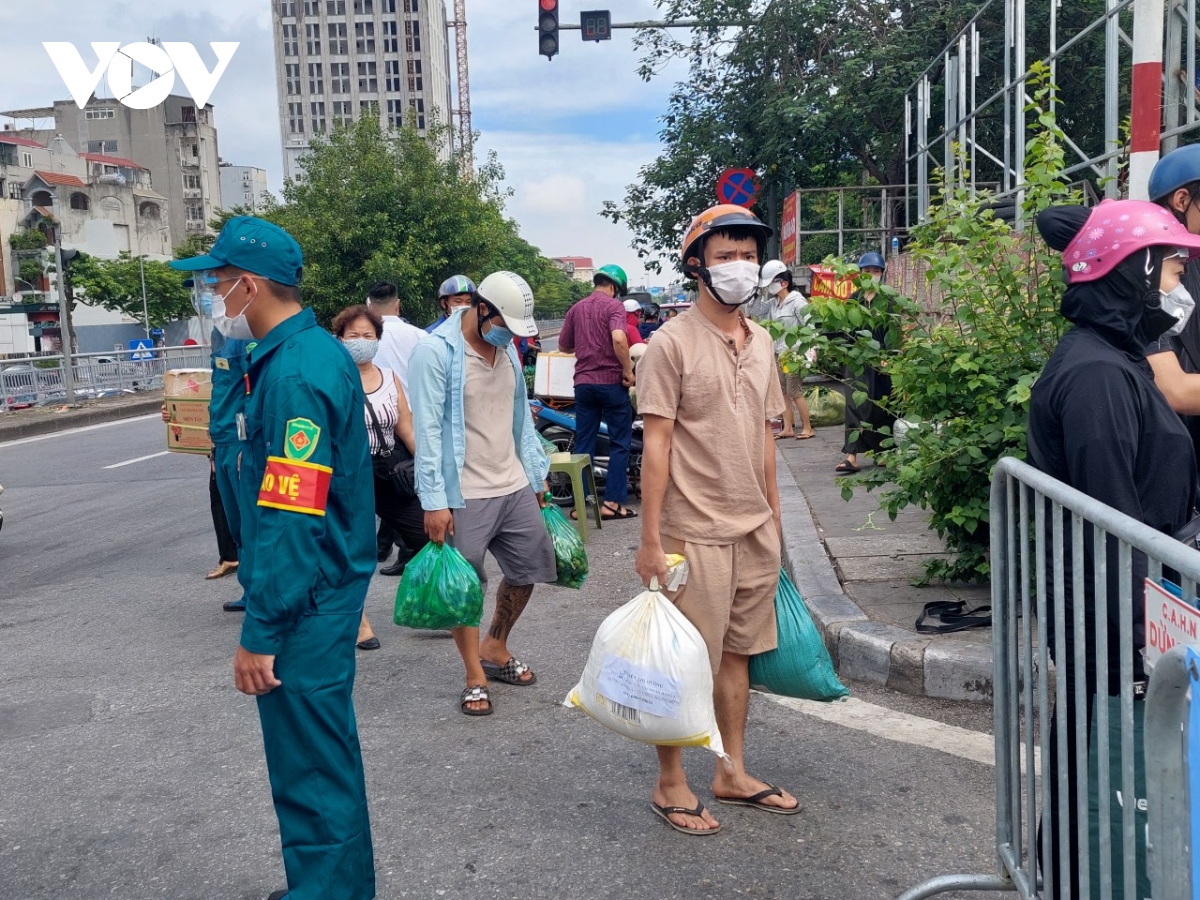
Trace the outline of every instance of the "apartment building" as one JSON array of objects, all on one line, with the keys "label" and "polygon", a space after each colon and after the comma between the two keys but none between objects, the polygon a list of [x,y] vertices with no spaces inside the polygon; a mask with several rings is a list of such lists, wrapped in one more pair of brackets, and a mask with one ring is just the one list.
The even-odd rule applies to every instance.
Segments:
[{"label": "apartment building", "polygon": [[435,121],[448,125],[451,111],[451,78],[445,0],[272,0],[277,86],[285,178],[296,179],[302,175],[299,161],[308,150],[313,136],[325,133],[336,124],[356,121],[363,115],[375,115],[384,127],[400,127],[411,113],[423,134]]},{"label": "apartment building", "polygon": [[220,171],[221,195],[224,208],[242,207],[255,214],[263,209],[265,196],[269,194],[267,170],[250,166],[238,166],[225,162],[220,162]]},{"label": "apartment building", "polygon": [[[77,152],[137,160],[150,173],[153,188],[168,200],[170,213],[168,222],[171,246],[176,246],[189,235],[211,233],[208,222],[222,205],[217,132],[212,104],[199,108],[189,96],[170,95],[162,104],[147,110],[131,109],[115,100],[92,97],[82,110],[71,100],[55,101],[52,107],[0,112],[0,117],[9,117],[17,124],[8,131],[45,145],[60,134]],[[41,126],[47,120],[54,121],[51,129]],[[16,127],[28,122],[30,127]]]},{"label": "apartment building", "polygon": [[[152,179],[149,169],[134,160],[97,153],[77,153],[61,135],[47,145],[0,130],[0,354],[32,352],[60,347],[59,309],[51,278],[21,273],[22,254],[14,252],[10,239],[14,232],[59,229],[64,249],[76,249],[101,258],[117,258],[121,253],[144,254],[148,259],[170,260],[172,253],[169,201],[151,187]],[[121,313],[87,305],[80,297],[73,315],[80,351],[103,351],[143,334],[140,322]]]}]

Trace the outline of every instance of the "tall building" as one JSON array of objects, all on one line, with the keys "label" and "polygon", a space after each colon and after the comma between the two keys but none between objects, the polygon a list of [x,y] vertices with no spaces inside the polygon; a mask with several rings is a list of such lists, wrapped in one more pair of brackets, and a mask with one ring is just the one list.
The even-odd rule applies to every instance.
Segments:
[{"label": "tall building", "polygon": [[[150,171],[153,189],[169,200],[168,228],[172,247],[177,245],[189,235],[211,233],[207,222],[222,205],[217,135],[212,104],[198,108],[190,97],[171,95],[162,104],[146,110],[132,109],[115,100],[92,97],[82,110],[71,100],[56,101],[50,108],[0,112],[0,116],[32,121],[32,128],[13,129],[19,134],[45,144],[59,134],[79,152],[134,159]],[[54,124],[50,131],[41,130],[38,123],[52,117]]]},{"label": "tall building", "polygon": [[296,179],[302,175],[299,159],[309,150],[313,135],[325,133],[338,123],[349,124],[364,115],[376,115],[384,127],[400,127],[411,111],[422,134],[436,121],[448,126],[451,112],[451,81],[445,0],[272,0],[277,86],[285,178]]},{"label": "tall building", "polygon": [[224,209],[243,207],[251,213],[257,213],[263,209],[265,195],[269,194],[267,173],[265,169],[248,166],[237,166],[222,161],[220,168],[221,195]]}]

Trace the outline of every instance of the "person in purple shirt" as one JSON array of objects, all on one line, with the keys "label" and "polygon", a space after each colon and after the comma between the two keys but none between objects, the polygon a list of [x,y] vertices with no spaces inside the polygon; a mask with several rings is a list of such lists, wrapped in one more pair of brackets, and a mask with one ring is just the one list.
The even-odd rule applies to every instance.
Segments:
[{"label": "person in purple shirt", "polygon": [[574,378],[576,423],[575,453],[593,455],[601,421],[607,425],[610,444],[610,455],[601,513],[602,519],[630,519],[638,515],[626,506],[628,498],[628,467],[632,436],[633,415],[629,392],[634,383],[634,371],[630,356],[624,305],[619,298],[629,292],[626,273],[617,265],[607,265],[598,269],[593,279],[595,290],[568,310],[558,341],[558,349],[576,355]]}]

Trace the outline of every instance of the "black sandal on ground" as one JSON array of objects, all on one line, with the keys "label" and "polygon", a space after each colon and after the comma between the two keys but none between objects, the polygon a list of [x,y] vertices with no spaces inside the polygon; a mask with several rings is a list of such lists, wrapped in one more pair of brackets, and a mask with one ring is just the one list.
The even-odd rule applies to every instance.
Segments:
[{"label": "black sandal on ground", "polygon": [[[518,686],[531,686],[537,682],[537,677],[528,666],[514,657],[510,657],[506,663],[501,665],[485,660],[481,660],[481,665],[486,676],[490,679]],[[527,672],[532,676],[527,680],[522,680],[521,676]]]},{"label": "black sandal on ground", "polygon": [[768,785],[766,789],[748,797],[742,798],[714,796],[717,801],[724,804],[749,807],[780,815],[794,815],[802,812],[799,803],[794,807],[782,807],[762,802],[767,798],[773,796],[782,797],[783,791],[776,787]]},{"label": "black sandal on ground", "polygon": [[[468,716],[477,717],[490,715],[494,712],[494,707],[489,695],[486,685],[467,686],[460,695],[460,711]],[[466,704],[474,702],[485,702],[489,705],[484,709],[469,709]]]},{"label": "black sandal on ground", "polygon": [[717,834],[723,826],[719,825],[715,828],[701,830],[688,828],[671,821],[669,816],[673,814],[687,815],[701,818],[706,809],[702,801],[693,809],[676,806],[662,807],[652,801],[651,805],[654,813],[664,820],[671,828],[683,834],[699,836]]},{"label": "black sandal on ground", "polygon": [[638,513],[627,507],[623,507],[619,504],[611,504],[607,501],[601,506],[601,517],[602,521],[631,519],[637,517]]},{"label": "black sandal on ground", "polygon": [[835,472],[839,474],[851,474],[860,472],[860,467],[846,460],[844,460],[835,467]]}]

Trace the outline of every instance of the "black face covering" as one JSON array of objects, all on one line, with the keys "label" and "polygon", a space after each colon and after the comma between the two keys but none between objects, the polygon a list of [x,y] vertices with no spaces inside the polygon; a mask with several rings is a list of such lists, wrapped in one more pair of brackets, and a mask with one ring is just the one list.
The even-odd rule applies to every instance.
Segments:
[{"label": "black face covering", "polygon": [[1152,247],[1138,252],[1122,261],[1106,276],[1096,281],[1070,285],[1063,297],[1061,311],[1068,321],[1094,329],[1119,348],[1140,356],[1146,347],[1176,324],[1177,319],[1162,309],[1159,287],[1163,262],[1173,247]]}]

